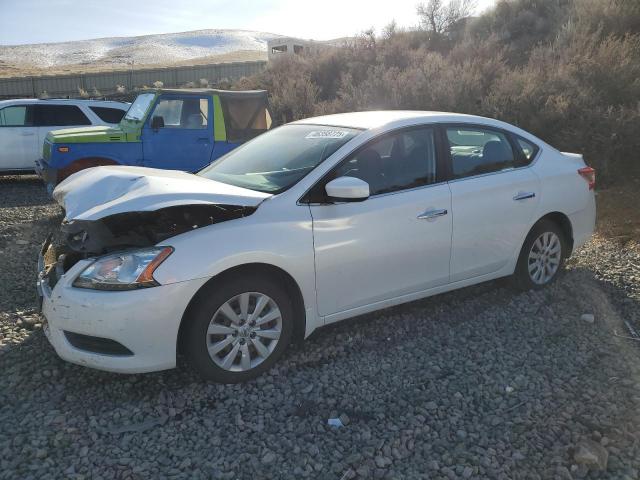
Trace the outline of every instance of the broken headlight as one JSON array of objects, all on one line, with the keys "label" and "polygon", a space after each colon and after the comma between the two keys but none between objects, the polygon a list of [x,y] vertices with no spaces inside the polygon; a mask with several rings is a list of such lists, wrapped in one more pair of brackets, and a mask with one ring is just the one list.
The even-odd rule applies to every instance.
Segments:
[{"label": "broken headlight", "polygon": [[154,279],[153,274],[156,269],[173,251],[173,247],[155,247],[107,255],[99,258],[83,270],[73,283],[73,287],[106,290],[128,290],[156,286],[160,284]]}]

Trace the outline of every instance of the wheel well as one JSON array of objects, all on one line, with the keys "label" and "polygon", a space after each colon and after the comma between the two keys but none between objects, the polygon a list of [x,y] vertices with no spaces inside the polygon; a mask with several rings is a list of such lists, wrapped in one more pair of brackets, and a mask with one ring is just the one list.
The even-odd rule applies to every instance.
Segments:
[{"label": "wheel well", "polygon": [[206,294],[207,290],[216,283],[228,281],[229,277],[240,276],[263,275],[273,279],[283,285],[289,294],[292,301],[294,313],[294,322],[293,341],[301,341],[304,337],[306,326],[306,317],[303,297],[298,285],[290,274],[278,267],[269,264],[255,263],[237,266],[223,272],[208,280],[196,293],[189,303],[182,317],[179,329],[177,343],[177,351],[182,353],[184,331],[191,311],[198,302],[201,297]]},{"label": "wheel well", "polygon": [[573,248],[573,231],[570,219],[564,214],[560,212],[551,212],[540,218],[536,224],[543,220],[548,220],[553,222],[560,227],[564,235],[568,248],[568,252],[567,257],[571,255]]}]

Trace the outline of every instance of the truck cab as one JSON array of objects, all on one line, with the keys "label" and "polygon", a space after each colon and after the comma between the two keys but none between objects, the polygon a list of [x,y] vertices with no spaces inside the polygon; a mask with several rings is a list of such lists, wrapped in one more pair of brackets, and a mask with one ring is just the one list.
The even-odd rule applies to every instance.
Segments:
[{"label": "truck cab", "polygon": [[229,91],[210,89],[153,89],[139,94],[119,124],[114,127],[103,126],[67,129],[50,132],[44,141],[42,158],[36,164],[36,168],[51,193],[57,184],[73,173],[86,168],[105,165],[128,165],[196,172],[244,142],[269,129],[271,125],[266,91]]}]

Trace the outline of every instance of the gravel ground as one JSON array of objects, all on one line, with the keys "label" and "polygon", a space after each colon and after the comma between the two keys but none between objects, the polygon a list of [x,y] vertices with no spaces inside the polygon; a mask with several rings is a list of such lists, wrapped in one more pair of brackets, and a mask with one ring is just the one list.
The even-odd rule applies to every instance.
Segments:
[{"label": "gravel ground", "polygon": [[[39,245],[60,211],[48,202],[41,185],[34,178],[0,179],[0,448],[0,479],[90,478],[95,479],[189,478],[236,479],[312,478],[317,479],[385,478],[436,479],[477,478],[515,479],[582,478],[637,479],[640,471],[640,342],[626,338],[625,320],[640,324],[640,254],[598,237],[573,257],[566,272],[555,285],[540,292],[515,293],[504,279],[351,320],[319,331],[300,346],[293,347],[269,374],[244,385],[226,386],[202,382],[185,367],[153,374],[126,376],[94,371],[60,361],[44,338],[34,306],[35,259]],[[327,426],[328,418],[341,417],[344,427]],[[605,470],[597,470],[594,462],[608,456]]]}]

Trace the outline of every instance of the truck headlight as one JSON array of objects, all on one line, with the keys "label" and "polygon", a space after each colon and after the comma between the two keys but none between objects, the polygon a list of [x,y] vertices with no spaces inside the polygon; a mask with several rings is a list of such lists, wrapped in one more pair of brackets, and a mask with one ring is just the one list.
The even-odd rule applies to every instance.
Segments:
[{"label": "truck headlight", "polygon": [[73,287],[103,290],[128,290],[151,287],[159,285],[153,276],[155,270],[173,251],[173,247],[154,247],[143,249],[117,253],[104,256],[97,259],[90,265],[83,270],[73,283]]}]

